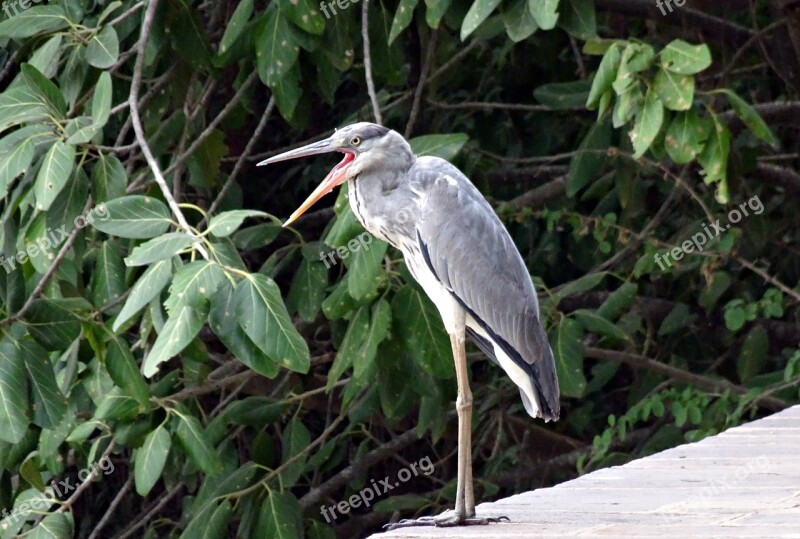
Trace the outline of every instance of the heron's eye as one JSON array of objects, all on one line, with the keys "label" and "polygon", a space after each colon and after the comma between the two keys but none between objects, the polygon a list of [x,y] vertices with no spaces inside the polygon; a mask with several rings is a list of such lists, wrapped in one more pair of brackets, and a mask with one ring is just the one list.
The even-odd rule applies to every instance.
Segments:
[{"label": "heron's eye", "polygon": [[350,143],[353,146],[357,146],[361,143],[361,139],[359,136],[355,136],[351,138]]}]

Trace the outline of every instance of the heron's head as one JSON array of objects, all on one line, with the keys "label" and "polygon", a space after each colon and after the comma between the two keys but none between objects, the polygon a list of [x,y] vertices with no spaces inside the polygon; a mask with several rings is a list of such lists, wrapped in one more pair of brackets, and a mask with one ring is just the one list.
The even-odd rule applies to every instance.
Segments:
[{"label": "heron's head", "polygon": [[287,226],[301,215],[322,197],[344,182],[357,176],[362,172],[371,170],[378,166],[390,169],[395,162],[408,169],[413,158],[413,154],[404,138],[394,131],[382,126],[367,122],[360,122],[340,129],[327,139],[277,155],[258,163],[259,166],[301,157],[337,151],[344,154],[344,158],[331,171],[313,192],[282,226]]}]

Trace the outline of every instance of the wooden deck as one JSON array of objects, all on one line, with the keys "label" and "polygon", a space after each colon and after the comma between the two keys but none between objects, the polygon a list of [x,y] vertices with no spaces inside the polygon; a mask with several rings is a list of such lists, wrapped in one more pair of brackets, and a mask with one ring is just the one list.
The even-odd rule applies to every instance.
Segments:
[{"label": "wooden deck", "polygon": [[800,538],[800,405],[771,416],[724,432],[696,443],[681,446],[620,466],[600,470],[550,488],[536,490],[478,506],[477,514],[491,516],[505,515],[512,519],[510,523],[464,528],[408,528],[371,536],[376,539],[403,538],[485,538],[512,539],[573,536],[588,537],[641,537]]}]

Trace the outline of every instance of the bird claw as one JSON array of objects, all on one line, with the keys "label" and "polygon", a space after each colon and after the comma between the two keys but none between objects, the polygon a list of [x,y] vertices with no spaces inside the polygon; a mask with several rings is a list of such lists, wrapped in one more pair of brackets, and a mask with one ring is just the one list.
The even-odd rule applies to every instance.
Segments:
[{"label": "bird claw", "polygon": [[416,519],[404,519],[394,523],[390,523],[383,526],[384,530],[388,531],[396,529],[418,526],[451,527],[477,525],[487,525],[491,523],[510,522],[509,518],[505,516],[493,517],[466,517],[453,514],[447,514],[434,517],[432,516],[420,517]]}]

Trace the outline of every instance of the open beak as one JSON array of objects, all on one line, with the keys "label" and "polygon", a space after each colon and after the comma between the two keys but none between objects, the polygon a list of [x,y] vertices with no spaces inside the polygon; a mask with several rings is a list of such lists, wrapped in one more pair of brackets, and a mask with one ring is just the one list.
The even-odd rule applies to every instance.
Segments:
[{"label": "open beak", "polygon": [[305,201],[294,212],[282,226],[286,227],[293,222],[321,198],[346,180],[346,171],[348,166],[356,157],[355,153],[343,149],[337,146],[331,137],[324,140],[274,156],[256,164],[259,166],[302,157],[337,151],[344,153],[345,157],[340,163],[336,165]]}]

